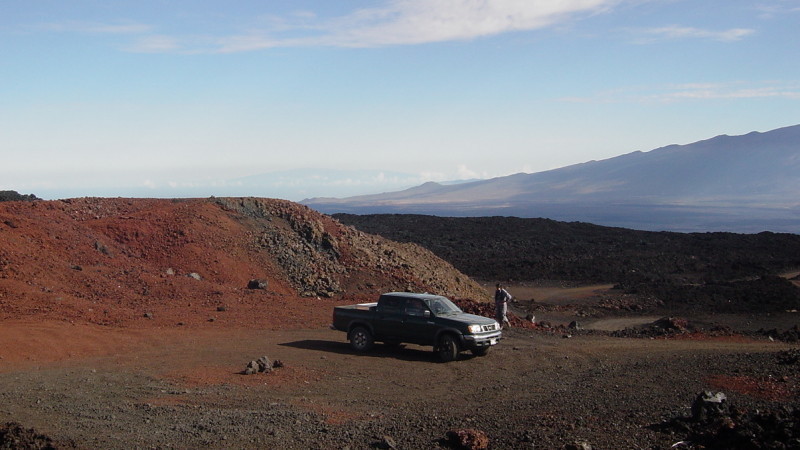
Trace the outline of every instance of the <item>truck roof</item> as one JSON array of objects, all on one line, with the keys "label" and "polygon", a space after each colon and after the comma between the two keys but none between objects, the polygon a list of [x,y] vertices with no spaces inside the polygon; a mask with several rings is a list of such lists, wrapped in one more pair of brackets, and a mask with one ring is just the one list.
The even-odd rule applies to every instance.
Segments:
[{"label": "truck roof", "polygon": [[442,298],[443,296],[434,294],[424,293],[399,292],[388,292],[390,293],[385,293],[381,295],[381,297],[386,296],[398,297],[411,298],[416,298],[426,300],[424,299]]}]

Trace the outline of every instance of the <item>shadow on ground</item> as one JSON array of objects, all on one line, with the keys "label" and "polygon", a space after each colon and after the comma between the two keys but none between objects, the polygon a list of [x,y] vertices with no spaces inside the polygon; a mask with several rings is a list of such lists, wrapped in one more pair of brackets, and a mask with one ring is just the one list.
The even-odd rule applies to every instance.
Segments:
[{"label": "shadow on ground", "polygon": [[[374,358],[393,358],[405,361],[440,363],[437,357],[430,349],[416,346],[376,344],[371,350],[361,353],[355,351],[346,343],[323,340],[302,340],[292,342],[282,343],[278,345],[302,349],[320,351],[339,354],[349,354],[361,357]],[[476,356],[467,353],[460,353],[459,360],[471,359]]]}]

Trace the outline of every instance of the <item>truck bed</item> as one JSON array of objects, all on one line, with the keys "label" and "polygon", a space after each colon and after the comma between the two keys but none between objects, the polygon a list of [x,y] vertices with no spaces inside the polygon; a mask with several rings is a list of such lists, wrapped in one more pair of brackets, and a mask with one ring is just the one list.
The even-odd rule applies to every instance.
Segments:
[{"label": "truck bed", "polygon": [[346,310],[372,310],[377,306],[377,302],[370,303],[365,303],[349,305],[341,306],[336,306],[335,308]]}]

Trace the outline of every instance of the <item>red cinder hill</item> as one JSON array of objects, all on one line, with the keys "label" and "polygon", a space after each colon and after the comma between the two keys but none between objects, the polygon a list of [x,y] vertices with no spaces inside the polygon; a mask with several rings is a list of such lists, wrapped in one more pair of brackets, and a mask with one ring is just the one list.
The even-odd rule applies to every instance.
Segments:
[{"label": "red cinder hill", "polygon": [[54,201],[0,202],[0,320],[53,319],[111,325],[179,325],[188,327],[210,323],[274,328],[328,323],[332,305],[347,302],[374,301],[379,293],[394,290],[426,291],[454,297],[483,301],[489,299],[479,285],[430,252],[414,244],[399,243],[358,231],[301,205],[287,201],[255,198],[167,199],[84,198]]}]

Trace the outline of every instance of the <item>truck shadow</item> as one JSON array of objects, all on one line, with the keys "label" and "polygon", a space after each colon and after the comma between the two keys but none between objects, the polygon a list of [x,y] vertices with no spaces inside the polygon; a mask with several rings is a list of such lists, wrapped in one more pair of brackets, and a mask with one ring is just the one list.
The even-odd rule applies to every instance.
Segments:
[{"label": "truck shadow", "polygon": [[[302,340],[300,341],[289,342],[278,344],[284,346],[307,350],[324,351],[324,352],[372,358],[393,358],[405,361],[440,363],[436,354],[429,348],[412,345],[388,346],[377,342],[371,350],[361,353],[353,350],[348,343],[323,340]],[[468,353],[461,353],[458,360],[467,360],[475,357]]]}]

